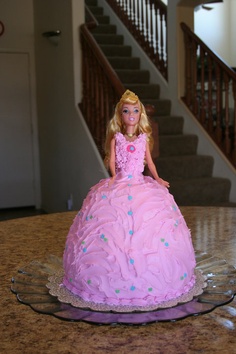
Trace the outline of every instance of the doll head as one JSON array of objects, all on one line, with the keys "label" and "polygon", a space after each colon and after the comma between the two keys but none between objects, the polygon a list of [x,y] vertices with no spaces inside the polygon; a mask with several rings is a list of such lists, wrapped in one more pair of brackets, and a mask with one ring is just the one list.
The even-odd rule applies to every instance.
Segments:
[{"label": "doll head", "polygon": [[124,94],[122,96],[120,100],[116,105],[114,115],[110,122],[110,129],[114,132],[113,136],[116,132],[120,132],[124,135],[126,131],[126,127],[124,122],[122,118],[122,114],[123,106],[126,104],[137,106],[138,106],[140,110],[140,114],[139,121],[135,128],[135,134],[138,135],[138,134],[146,132],[146,129],[149,124],[147,116],[145,109],[143,105],[136,94],[129,90],[126,90]]},{"label": "doll head", "polygon": [[105,152],[106,156],[105,161],[109,160],[110,143],[112,139],[117,132],[124,134],[126,133],[126,127],[124,122],[122,118],[122,114],[123,106],[126,104],[132,105],[139,106],[140,110],[140,115],[139,120],[135,127],[135,134],[138,135],[142,133],[147,133],[147,140],[149,143],[151,150],[153,145],[152,132],[151,126],[145,110],[144,106],[141,102],[136,94],[129,90],[126,90],[122,96],[120,100],[116,105],[114,114],[108,125],[107,130],[105,145]]}]

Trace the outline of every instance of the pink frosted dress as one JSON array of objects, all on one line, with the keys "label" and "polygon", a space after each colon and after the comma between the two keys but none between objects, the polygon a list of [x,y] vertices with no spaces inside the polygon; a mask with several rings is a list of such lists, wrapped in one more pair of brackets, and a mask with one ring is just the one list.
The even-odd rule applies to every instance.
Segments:
[{"label": "pink frosted dress", "polygon": [[104,179],[92,187],[83,203],[82,207],[75,219],[68,234],[63,259],[64,274],[63,283],[73,294],[79,295],[83,300],[97,303],[114,305],[145,306],[159,303],[173,299],[188,292],[194,285],[195,281],[194,269],[195,265],[195,257],[190,232],[180,211],[168,189],[162,186],[152,178],[143,175],[146,143],[146,134],[140,134],[134,142],[129,142],[121,133],[117,133],[115,137],[116,147],[116,177],[112,187],[108,185],[109,179]]}]

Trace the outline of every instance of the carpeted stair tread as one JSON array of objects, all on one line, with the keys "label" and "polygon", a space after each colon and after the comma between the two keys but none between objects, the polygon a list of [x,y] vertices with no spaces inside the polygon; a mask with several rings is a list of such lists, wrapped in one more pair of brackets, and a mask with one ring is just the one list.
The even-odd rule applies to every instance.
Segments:
[{"label": "carpeted stair tread", "polygon": [[160,153],[160,157],[168,156],[185,155],[191,155],[196,154],[197,151],[198,139],[197,135],[187,134],[185,135],[167,135],[159,136]]},{"label": "carpeted stair tread", "polygon": [[183,117],[179,116],[158,116],[154,115],[153,118],[154,121],[158,123],[159,133],[159,135],[171,135],[182,134],[183,132],[184,121]]},{"label": "carpeted stair tread", "polygon": [[146,98],[142,99],[142,101],[144,105],[146,104],[150,104],[154,106],[155,108],[155,113],[156,115],[165,116],[169,116],[171,111],[171,101],[168,99],[149,99]]},{"label": "carpeted stair tread", "polygon": [[199,178],[184,180],[176,180],[170,181],[170,191],[175,197],[177,204],[182,205],[218,205],[221,203],[227,203],[229,200],[229,195],[231,184],[228,179],[220,178],[208,177],[210,178]]},{"label": "carpeted stair tread", "polygon": [[94,37],[98,44],[108,45],[112,44],[113,45],[122,45],[124,41],[124,39],[122,35],[112,34],[104,34],[98,33],[100,34],[93,34]]},{"label": "carpeted stair tread", "polygon": [[157,84],[149,84],[151,83],[146,84],[134,83],[130,83],[128,84],[130,85],[125,88],[129,89],[134,92],[140,97],[142,97],[142,101],[144,101],[146,99],[159,99],[160,93],[160,86]]},{"label": "carpeted stair tread", "polygon": [[108,56],[107,58],[110,63],[115,70],[118,69],[139,69],[140,67],[140,58],[136,57],[122,57],[118,56],[110,57]]},{"label": "carpeted stair tread", "polygon": [[131,56],[132,50],[131,46],[125,45],[101,45],[100,43],[100,48],[101,48],[105,55],[113,56],[117,56],[117,55],[125,57],[127,56]]},{"label": "carpeted stair tread", "polygon": [[102,7],[90,5],[89,8],[93,15],[95,16],[99,15],[103,15],[104,12]]},{"label": "carpeted stair tread", "polygon": [[97,6],[97,0],[85,0],[85,4],[90,7],[93,6]]},{"label": "carpeted stair tread", "polygon": [[127,86],[128,83],[134,83],[145,84],[149,83],[150,76],[150,72],[147,70],[133,70],[121,69],[117,69],[115,70],[122,83]]},{"label": "carpeted stair tread", "polygon": [[110,19],[109,16],[105,15],[95,15],[95,17],[98,23],[101,24],[108,24],[110,23]]},{"label": "carpeted stair tread", "polygon": [[182,155],[184,156],[176,156],[160,157],[155,160],[155,163],[157,167],[159,175],[163,178],[167,180],[173,179],[176,180],[182,179],[181,180],[191,179],[194,178],[211,177],[212,175],[214,161],[211,156],[203,155],[186,155],[188,156]]},{"label": "carpeted stair tread", "polygon": [[115,25],[111,24],[98,24],[100,25],[96,27],[91,30],[92,35],[93,34],[98,33],[110,33],[108,34],[116,33],[117,29]]}]

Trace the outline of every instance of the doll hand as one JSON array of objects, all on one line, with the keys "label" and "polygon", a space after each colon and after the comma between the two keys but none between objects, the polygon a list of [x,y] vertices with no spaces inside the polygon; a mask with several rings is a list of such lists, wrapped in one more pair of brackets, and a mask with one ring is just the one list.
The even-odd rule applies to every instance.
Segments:
[{"label": "doll hand", "polygon": [[170,186],[169,182],[166,181],[160,178],[158,179],[158,183],[159,183],[164,186],[164,187],[169,188]]},{"label": "doll hand", "polygon": [[115,176],[111,177],[108,183],[108,186],[111,187],[114,182],[115,178]]}]

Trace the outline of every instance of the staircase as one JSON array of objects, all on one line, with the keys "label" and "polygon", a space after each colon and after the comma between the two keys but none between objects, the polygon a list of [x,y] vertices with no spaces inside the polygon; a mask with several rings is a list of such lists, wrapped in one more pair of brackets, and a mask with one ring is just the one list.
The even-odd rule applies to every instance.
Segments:
[{"label": "staircase", "polygon": [[156,115],[152,118],[158,123],[159,131],[159,136],[160,156],[154,159],[159,175],[163,178],[169,181],[171,186],[170,191],[174,196],[176,201],[179,205],[203,205],[226,206],[230,205],[229,200],[229,194],[231,185],[230,181],[224,178],[218,178],[212,177],[214,159],[210,156],[197,155],[198,136],[194,135],[189,135],[183,134],[183,118],[178,116],[171,115],[171,101],[160,98],[160,88],[158,84],[150,84],[150,71],[140,69],[140,61],[138,57],[133,57],[131,46],[123,44],[124,40],[122,35],[116,34],[116,26],[110,23],[110,17],[103,15],[103,8],[97,5],[97,0],[86,0],[86,4],[97,20],[99,25],[92,30],[92,34],[114,69],[125,87],[136,93],[144,104],[151,104],[155,106]]}]

